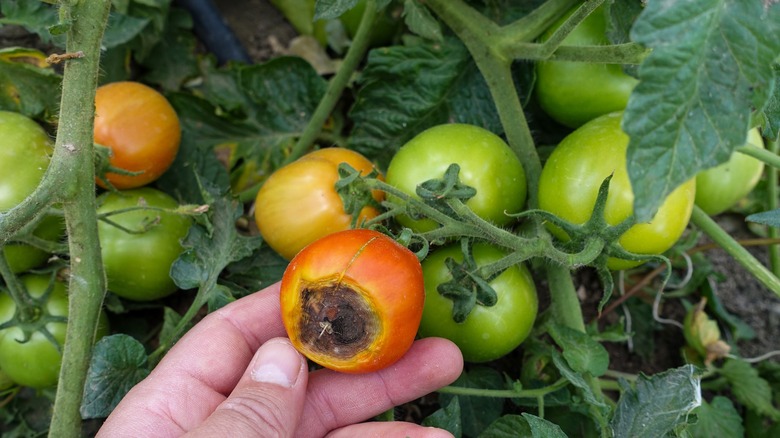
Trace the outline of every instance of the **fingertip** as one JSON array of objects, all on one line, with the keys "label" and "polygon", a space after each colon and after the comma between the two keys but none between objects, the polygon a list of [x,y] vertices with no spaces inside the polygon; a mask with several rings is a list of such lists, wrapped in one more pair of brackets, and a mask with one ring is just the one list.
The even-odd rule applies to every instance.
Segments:
[{"label": "fingertip", "polygon": [[437,337],[430,337],[417,340],[413,346],[412,354],[416,357],[420,357],[425,358],[425,364],[436,368],[436,373],[440,375],[439,381],[448,381],[447,384],[452,382],[458,378],[462,372],[464,365],[463,355],[457,345],[448,339]]},{"label": "fingertip", "polygon": [[259,348],[248,369],[249,378],[255,382],[276,385],[286,388],[292,388],[305,376],[306,366],[305,359],[292,345],[287,338],[273,338]]}]

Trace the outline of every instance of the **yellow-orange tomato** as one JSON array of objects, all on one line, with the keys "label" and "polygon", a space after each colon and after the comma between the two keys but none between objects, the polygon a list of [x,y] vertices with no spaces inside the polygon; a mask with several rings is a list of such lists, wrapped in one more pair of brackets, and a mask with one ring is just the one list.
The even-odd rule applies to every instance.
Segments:
[{"label": "yellow-orange tomato", "polygon": [[[174,160],[178,151],[181,137],[181,129],[177,114],[165,97],[155,90],[141,83],[129,81],[124,81],[103,85],[96,90],[95,105],[94,142],[111,149],[110,165],[132,172],[141,172],[136,175],[125,175],[107,172],[106,177],[113,186],[120,190],[143,186],[159,178],[170,166]],[[97,184],[106,187],[99,179]]]},{"label": "yellow-orange tomato", "polygon": [[382,233],[365,229],[353,229],[332,234],[316,241],[297,254],[284,273],[281,284],[281,308],[282,318],[290,340],[297,349],[314,362],[333,370],[351,373],[371,372],[387,367],[401,358],[412,345],[421,320],[425,296],[422,269],[416,256],[409,250]]},{"label": "yellow-orange tomato", "polygon": [[[322,237],[351,227],[352,216],[345,211],[343,201],[335,189],[335,185],[339,178],[338,165],[345,162],[365,176],[375,169],[373,164],[366,158],[357,152],[342,148],[324,148],[307,154],[295,161],[276,170],[266,181],[256,196],[255,209],[255,220],[261,235],[267,244],[286,259],[290,259],[305,246]],[[358,223],[376,216],[380,213],[375,207],[367,206],[360,212]],[[372,195],[377,202],[382,201],[383,193],[376,190]]]}]

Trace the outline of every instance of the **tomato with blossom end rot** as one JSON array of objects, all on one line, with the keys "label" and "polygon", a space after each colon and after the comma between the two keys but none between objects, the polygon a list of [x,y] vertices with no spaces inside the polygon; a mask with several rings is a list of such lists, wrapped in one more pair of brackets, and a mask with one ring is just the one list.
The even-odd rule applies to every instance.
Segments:
[{"label": "tomato with blossom end rot", "polygon": [[289,264],[282,278],[280,299],[282,319],[292,344],[310,360],[329,369],[349,373],[371,372],[387,367],[401,358],[412,345],[421,320],[425,296],[422,269],[415,254],[389,237],[376,231],[365,229],[354,229],[331,234],[312,243],[297,254]]}]

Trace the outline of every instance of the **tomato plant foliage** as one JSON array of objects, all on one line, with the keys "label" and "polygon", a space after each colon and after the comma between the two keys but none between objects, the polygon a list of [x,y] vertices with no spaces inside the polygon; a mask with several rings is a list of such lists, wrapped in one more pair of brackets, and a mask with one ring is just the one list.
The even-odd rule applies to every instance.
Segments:
[{"label": "tomato plant foliage", "polygon": [[[516,330],[523,332],[485,366],[470,362],[458,380],[424,403],[420,422],[466,437],[536,436],[715,436],[713,430],[736,434],[779,429],[778,393],[780,370],[771,360],[755,365],[739,358],[739,344],[753,332],[719,300],[714,286],[722,277],[695,246],[700,233],[713,230],[695,209],[686,233],[667,253],[617,275],[605,269],[611,237],[620,230],[603,207],[618,181],[599,174],[587,199],[596,203],[589,224],[567,223],[540,204],[540,173],[555,146],[573,131],[544,112],[535,95],[537,62],[606,64],[621,77],[636,79],[620,126],[629,138],[625,164],[633,195],[633,222],[642,223],[653,217],[665,198],[700,172],[727,161],[745,142],[748,129],[758,128],[767,144],[765,177],[749,197],[753,222],[779,228],[780,210],[771,202],[780,118],[780,2],[769,0],[612,1],[538,0],[316,0],[314,19],[335,21],[358,6],[402,11],[389,44],[359,52],[372,35],[350,30],[344,54],[325,47],[325,55],[343,58],[335,75],[319,75],[315,62],[284,52],[255,63],[237,61],[219,64],[195,36],[193,17],[173,1],[114,1],[101,45],[100,84],[134,79],[162,91],[181,122],[181,145],[174,163],[151,187],[173,197],[178,205],[165,206],[192,221],[168,273],[177,293],[140,304],[110,293],[104,301],[114,329],[94,346],[81,413],[82,418],[103,419],[134,384],[149,374],[166,351],[201,315],[280,280],[288,262],[266,243],[252,222],[255,196],[272,173],[314,149],[337,146],[361,152],[383,173],[404,144],[430,128],[445,124],[471,124],[505,140],[524,168],[525,211],[500,211],[506,222],[485,221],[454,193],[502,181],[494,175],[465,176],[467,168],[436,163],[445,173],[419,182],[427,197],[401,191],[377,176],[358,176],[341,166],[342,188],[388,193],[371,206],[384,209],[360,225],[384,232],[442,265],[461,259],[468,244],[496,247],[488,262],[459,268],[478,290],[462,296],[491,296],[491,280],[522,265],[523,278],[538,289],[539,307]],[[0,110],[17,112],[35,120],[53,136],[68,128],[57,124],[64,71],[44,61],[49,53],[64,52],[69,21],[61,21],[55,7],[44,2],[0,0],[0,25],[19,24],[37,38],[36,47],[0,47]],[[706,312],[728,333],[733,355],[709,365],[683,353],[656,367],[652,341],[668,327],[677,307],[691,307],[695,294],[707,297]],[[603,14],[608,44],[576,46],[565,37],[592,13]],[[22,412],[38,399],[21,390],[1,410],[2,432],[27,428]],[[55,255],[40,270],[51,273],[71,262],[64,247],[27,238]],[[413,233],[395,217],[423,217],[433,225]],[[670,266],[671,276],[637,291],[645,275]],[[614,351],[642,360],[643,364],[623,371]],[[681,278],[687,280],[672,297],[653,293]],[[571,239],[559,239],[544,226],[547,221],[565,228]],[[780,295],[776,276],[764,276],[763,284]],[[450,310],[450,299],[443,293],[427,290]],[[690,254],[692,274],[686,278],[681,260]],[[16,284],[0,263],[3,286]],[[610,295],[613,284],[625,286],[620,297]],[[0,231],[5,231],[7,214],[0,214]],[[587,280],[592,267],[600,284]],[[456,320],[446,320],[447,327],[462,328]],[[716,396],[702,398],[703,386]],[[449,262],[437,256],[448,250]]]}]

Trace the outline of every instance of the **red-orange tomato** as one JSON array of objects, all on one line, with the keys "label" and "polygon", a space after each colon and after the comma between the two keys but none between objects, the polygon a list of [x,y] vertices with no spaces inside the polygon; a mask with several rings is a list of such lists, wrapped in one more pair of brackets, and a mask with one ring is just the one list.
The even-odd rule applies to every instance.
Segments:
[{"label": "red-orange tomato", "polygon": [[[255,207],[255,220],[261,235],[269,246],[289,261],[299,251],[307,245],[329,234],[351,228],[352,216],[346,212],[341,198],[334,187],[339,178],[338,167],[340,163],[346,163],[366,176],[374,169],[374,164],[358,152],[342,148],[325,148],[308,153],[297,160],[276,170],[266,181],[256,196]],[[370,206],[364,208],[360,213],[358,223],[378,215],[380,211]],[[373,198],[378,202],[384,198],[382,192],[374,191]]]},{"label": "red-orange tomato", "polygon": [[[174,160],[178,151],[181,137],[181,129],[177,114],[165,97],[155,90],[141,83],[129,81],[124,81],[103,85],[96,90],[95,105],[94,142],[111,149],[110,163],[114,167],[133,172],[142,172],[136,175],[123,175],[115,173],[107,173],[106,177],[113,186],[120,190],[144,186],[159,178],[170,166]],[[106,187],[99,179],[97,184]]]},{"label": "red-orange tomato", "polygon": [[350,373],[372,372],[387,367],[401,358],[412,345],[421,320],[425,294],[422,270],[417,257],[409,250],[382,233],[365,229],[353,229],[332,234],[316,241],[297,254],[284,273],[281,284],[281,308],[282,318],[290,340],[297,349],[314,362],[332,370]]}]

